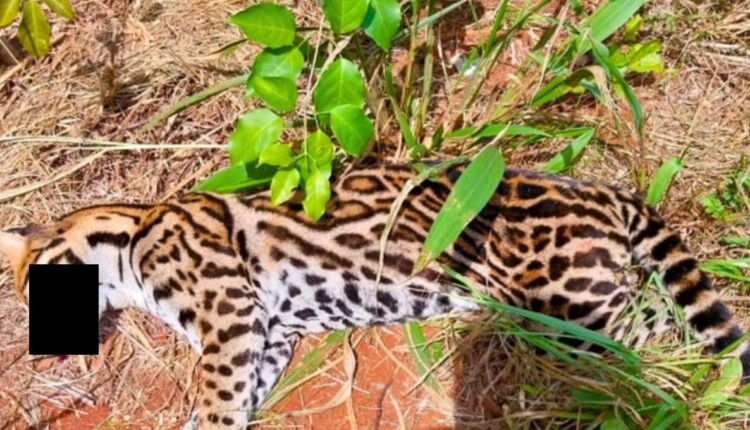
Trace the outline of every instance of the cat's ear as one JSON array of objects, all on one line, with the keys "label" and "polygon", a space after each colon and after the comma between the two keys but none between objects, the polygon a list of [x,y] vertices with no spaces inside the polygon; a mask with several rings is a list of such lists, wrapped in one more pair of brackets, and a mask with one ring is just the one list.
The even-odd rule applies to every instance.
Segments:
[{"label": "cat's ear", "polygon": [[0,231],[0,254],[4,255],[9,261],[14,276],[14,288],[17,294],[22,297],[23,286],[18,284],[22,281],[22,273],[30,252],[30,240],[28,236],[29,232],[29,228],[16,228]]}]

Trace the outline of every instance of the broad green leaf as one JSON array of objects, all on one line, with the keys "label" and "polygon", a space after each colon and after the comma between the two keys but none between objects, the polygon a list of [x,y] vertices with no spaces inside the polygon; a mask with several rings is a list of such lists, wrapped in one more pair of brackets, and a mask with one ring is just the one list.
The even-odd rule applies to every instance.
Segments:
[{"label": "broad green leaf", "polygon": [[720,377],[710,383],[701,397],[701,404],[705,407],[717,406],[729,399],[736,388],[739,387],[742,375],[742,364],[738,357],[732,357],[723,367]]},{"label": "broad green leaf", "polygon": [[294,190],[298,185],[300,181],[300,173],[294,168],[288,168],[277,171],[273,178],[271,184],[271,205],[276,206],[285,202],[293,196]]},{"label": "broad green leaf", "polygon": [[43,0],[47,5],[53,12],[69,21],[74,20],[74,12],[71,5],[68,0]]},{"label": "broad green leaf", "polygon": [[39,4],[34,0],[27,0],[23,8],[22,20],[18,29],[18,37],[23,48],[33,56],[37,58],[42,58],[48,52],[50,41],[50,27]]},{"label": "broad green leaf", "polygon": [[560,152],[547,162],[541,170],[547,173],[558,173],[566,171],[570,168],[592,137],[594,133],[594,129],[588,129],[575,139]]},{"label": "broad green leaf", "polygon": [[291,147],[286,144],[276,143],[269,146],[263,150],[259,157],[259,164],[265,164],[274,166],[285,167],[289,166],[294,162],[294,158]]},{"label": "broad green leaf", "polygon": [[256,161],[263,150],[272,144],[277,142],[283,130],[283,120],[271,111],[267,109],[258,109],[247,113],[240,117],[234,131],[230,136],[228,146],[228,151],[233,165],[248,163]]},{"label": "broad green leaf", "polygon": [[248,39],[272,48],[276,48],[293,44],[296,28],[293,15],[286,7],[270,3],[261,3],[252,6],[230,17],[229,22],[237,26],[241,29]]},{"label": "broad green leaf", "polygon": [[385,51],[389,51],[393,38],[398,31],[401,23],[401,13],[399,4],[397,0],[370,0],[370,4],[363,25],[365,33],[372,39]]},{"label": "broad green leaf", "polygon": [[365,18],[367,12],[368,0],[325,0],[323,4],[323,12],[333,31],[337,34],[341,34],[350,32],[358,28],[362,23]]},{"label": "broad green leaf", "polygon": [[359,156],[363,154],[370,140],[374,134],[374,126],[362,109],[356,106],[348,105],[344,105],[338,107],[331,111],[331,129],[345,151],[352,156]]},{"label": "broad green leaf", "polygon": [[304,57],[298,48],[290,46],[279,48],[267,48],[256,57],[252,67],[252,71],[251,76],[274,77],[286,78],[295,81],[300,75],[304,65]]},{"label": "broad green leaf", "polygon": [[[317,170],[322,172],[325,178],[329,178],[331,174],[333,155],[333,145],[329,137],[323,132],[318,130],[307,137],[303,144],[303,149],[305,153],[314,163],[315,167],[310,168],[308,173]],[[302,175],[306,177],[307,175]]]},{"label": "broad green leaf", "polygon": [[198,191],[224,193],[232,193],[260,186],[266,185],[270,183],[277,168],[270,166],[257,166],[249,164],[241,164],[225,168],[215,173],[194,188],[193,191]]},{"label": "broad green leaf", "polygon": [[612,64],[609,60],[609,51],[602,43],[592,38],[593,52],[595,61],[609,72],[609,74],[624,92],[625,98],[630,108],[639,137],[643,137],[643,116],[641,107],[635,94],[631,86],[625,80],[620,69]]},{"label": "broad green leaf", "polygon": [[462,173],[436,217],[430,229],[414,268],[414,273],[421,271],[425,266],[435,259],[450,245],[457,239],[463,230],[478,214],[485,206],[495,192],[503,177],[505,166],[502,154],[497,147],[491,145],[484,148]]},{"label": "broad green leaf", "polygon": [[659,168],[653,178],[647,193],[647,201],[649,205],[654,206],[660,202],[664,197],[674,177],[680,170],[682,166],[682,161],[680,157],[672,157],[665,161]]},{"label": "broad green leaf", "polygon": [[289,112],[293,110],[296,104],[298,95],[297,88],[295,82],[289,79],[281,77],[271,77],[251,76],[249,82],[253,89],[255,94],[259,96],[267,105],[276,110],[282,112]]},{"label": "broad green leaf", "polygon": [[[634,14],[645,4],[646,0],[609,0],[607,3],[595,10],[585,24],[590,30],[591,39],[600,42],[613,34],[618,29],[627,23]],[[586,38],[582,40],[583,49],[587,51],[589,45],[586,44]]]},{"label": "broad green leaf", "polygon": [[306,196],[303,202],[303,206],[304,210],[313,221],[317,221],[325,214],[326,205],[330,197],[330,184],[325,174],[315,168],[305,182],[305,188]]},{"label": "broad green leaf", "polygon": [[18,14],[20,6],[20,0],[0,0],[0,28],[5,27],[11,24],[15,19]]},{"label": "broad green leaf", "polygon": [[365,97],[365,87],[357,67],[351,61],[344,59],[338,59],[329,65],[322,74],[314,90],[314,102],[316,113],[320,114],[329,113],[338,106],[348,104],[360,107],[364,107]]}]

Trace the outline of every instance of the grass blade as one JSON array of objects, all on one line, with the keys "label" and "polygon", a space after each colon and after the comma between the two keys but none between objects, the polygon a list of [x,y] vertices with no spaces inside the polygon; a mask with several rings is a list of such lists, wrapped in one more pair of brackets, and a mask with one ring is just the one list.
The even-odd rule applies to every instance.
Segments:
[{"label": "grass blade", "polygon": [[156,115],[145,125],[140,130],[140,132],[148,132],[161,122],[174,115],[213,96],[221,93],[233,87],[243,85],[249,79],[249,74],[238,76],[216,84],[197,93],[181,100]]},{"label": "grass blade", "polygon": [[680,170],[682,166],[682,161],[680,157],[672,157],[665,161],[658,169],[649,187],[647,194],[647,201],[649,205],[654,206],[663,200],[670,185],[674,177]]},{"label": "grass blade", "polygon": [[750,283],[750,275],[743,274],[743,271],[750,271],[750,258],[739,258],[735,259],[713,259],[705,261],[700,264],[701,271],[718,277],[722,277],[748,283]]},{"label": "grass blade", "polygon": [[594,132],[594,128],[588,128],[560,152],[547,162],[541,170],[546,173],[558,173],[566,171],[571,168],[573,163],[578,157],[593,136]]},{"label": "grass blade", "polygon": [[609,74],[622,89],[626,100],[630,108],[639,137],[643,137],[643,115],[642,110],[635,94],[631,86],[625,80],[620,69],[611,63],[609,59],[609,51],[603,44],[595,39],[591,38],[593,46],[593,50],[595,61],[601,66],[607,70]]},{"label": "grass blade", "polygon": [[451,132],[445,135],[443,139],[458,139],[468,137],[480,138],[493,137],[504,131],[504,136],[532,136],[551,137],[551,134],[543,130],[529,126],[517,125],[502,123],[493,123],[482,127],[474,126],[465,127]]},{"label": "grass blade", "polygon": [[439,390],[439,387],[431,375],[425,376],[434,365],[434,364],[424,332],[420,323],[416,322],[411,322],[403,325],[403,331],[405,336],[417,370],[420,377],[424,377],[425,383],[435,390]]},{"label": "grass blade", "polygon": [[264,405],[268,407],[281,401],[288,393],[287,389],[315,372],[325,363],[327,357],[330,352],[340,350],[345,340],[345,331],[339,330],[331,333],[327,336],[301,360],[300,364],[286,373],[286,374],[279,382],[275,384]]}]

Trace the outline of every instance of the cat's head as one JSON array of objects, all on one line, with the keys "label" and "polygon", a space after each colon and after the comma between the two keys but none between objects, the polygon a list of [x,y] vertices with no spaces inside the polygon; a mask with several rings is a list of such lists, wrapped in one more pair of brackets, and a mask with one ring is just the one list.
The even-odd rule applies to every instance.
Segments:
[{"label": "cat's head", "polygon": [[17,296],[26,304],[29,300],[29,272],[31,264],[82,264],[97,265],[99,275],[100,315],[108,307],[118,309],[130,305],[132,292],[137,290],[137,282],[129,263],[131,241],[147,211],[147,207],[119,205],[105,205],[82,209],[66,215],[57,221],[46,225],[34,224],[23,227],[0,230],[0,254],[9,261],[13,276],[13,288]]},{"label": "cat's head", "polygon": [[[43,261],[50,262],[55,257],[51,254],[55,247],[55,243],[59,244],[64,240],[61,233],[67,230],[66,225],[60,224],[47,226],[35,224],[24,227],[12,228],[0,231],[0,252],[9,262],[13,277],[13,288],[16,294],[24,303],[28,303],[28,282],[30,265]],[[67,263],[67,260],[59,259],[61,263]]]}]

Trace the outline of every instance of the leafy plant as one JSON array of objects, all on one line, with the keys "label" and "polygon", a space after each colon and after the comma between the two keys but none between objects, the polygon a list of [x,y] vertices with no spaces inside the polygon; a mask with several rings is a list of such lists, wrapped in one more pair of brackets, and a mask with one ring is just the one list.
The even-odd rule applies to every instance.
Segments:
[{"label": "leafy plant", "polygon": [[706,195],[701,198],[701,202],[707,214],[718,220],[727,221],[746,218],[750,217],[750,168],[747,164],[747,159],[743,158],[740,162],[740,167],[735,171],[727,175],[722,188],[716,192]]},{"label": "leafy plant", "polygon": [[[298,35],[293,14],[283,6],[262,2],[233,15],[228,21],[240,28],[248,40],[266,46],[256,58],[246,82],[246,95],[260,99],[267,107],[248,112],[239,119],[229,140],[228,151],[232,164],[197,186],[196,190],[226,192],[271,183],[271,205],[279,205],[291,199],[297,190],[304,194],[303,209],[314,220],[321,219],[330,196],[330,179],[336,154],[333,137],[341,151],[338,155],[361,156],[366,150],[375,132],[373,122],[365,111],[366,91],[360,70],[356,64],[342,55],[331,53],[325,66],[318,75],[312,94],[315,127],[303,127],[304,138],[288,141],[281,138],[285,130],[294,129],[286,125],[283,116],[293,116],[298,100],[298,81],[306,66],[311,79],[316,73],[316,57],[321,47],[310,56],[309,42]],[[388,47],[400,24],[400,12],[392,1],[355,1],[327,0],[323,5],[323,11],[333,34],[348,33],[360,28],[381,46]]]},{"label": "leafy plant", "polygon": [[[7,27],[15,21],[20,11],[21,19],[16,33],[23,48],[31,55],[37,58],[45,57],[50,47],[50,27],[41,5],[35,0],[0,0],[0,28]],[[44,0],[44,2],[51,11],[69,21],[73,20],[75,16],[71,5],[68,0]]]}]

